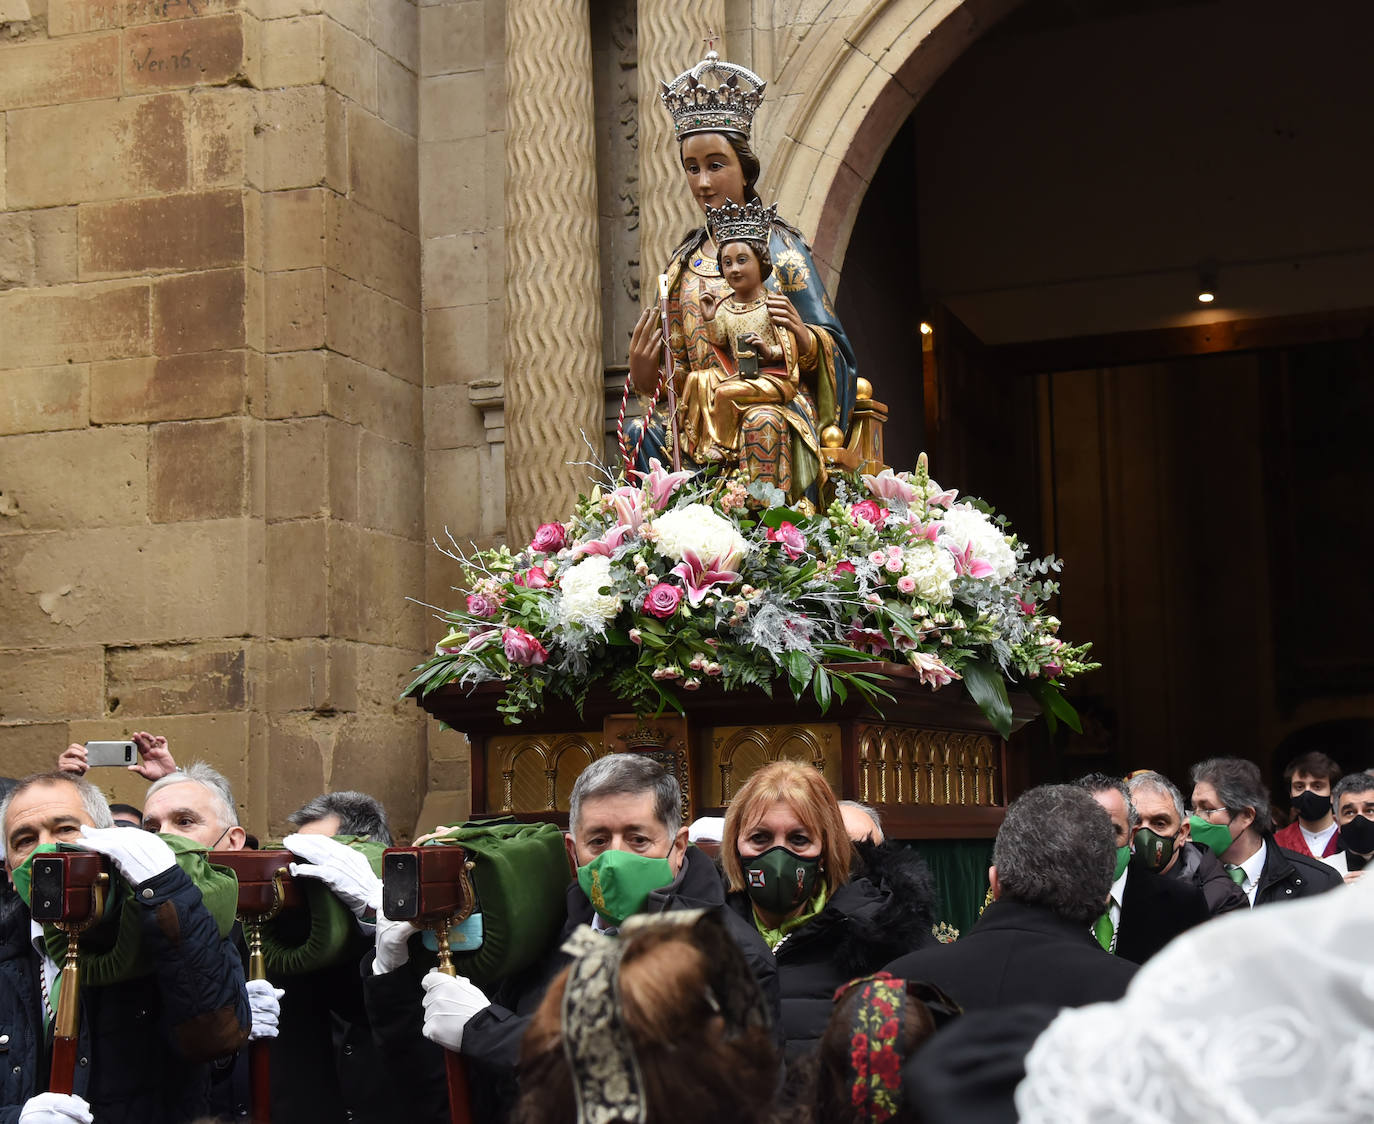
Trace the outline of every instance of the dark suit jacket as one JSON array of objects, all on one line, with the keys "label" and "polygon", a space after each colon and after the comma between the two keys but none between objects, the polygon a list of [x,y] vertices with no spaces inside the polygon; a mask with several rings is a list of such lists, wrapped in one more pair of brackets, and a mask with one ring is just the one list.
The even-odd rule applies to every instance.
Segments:
[{"label": "dark suit jacket", "polygon": [[1266,836],[1267,851],[1254,904],[1256,906],[1310,896],[1327,891],[1343,884],[1342,876],[1327,863],[1313,857],[1284,849],[1275,843],[1274,836]]},{"label": "dark suit jacket", "polygon": [[1211,918],[1205,896],[1195,885],[1161,876],[1153,871],[1132,864],[1126,880],[1117,935],[1116,956],[1141,965],[1183,931]]},{"label": "dark suit jacket", "polygon": [[1058,1008],[1118,999],[1123,994],[1136,970],[1136,964],[1104,952],[1094,939],[1087,924],[1067,920],[1041,907],[1003,900],[991,903],[968,934],[951,944],[913,952],[890,963],[886,969],[898,978],[922,980],[936,984],[967,1010],[1031,1003],[1049,1004]]}]

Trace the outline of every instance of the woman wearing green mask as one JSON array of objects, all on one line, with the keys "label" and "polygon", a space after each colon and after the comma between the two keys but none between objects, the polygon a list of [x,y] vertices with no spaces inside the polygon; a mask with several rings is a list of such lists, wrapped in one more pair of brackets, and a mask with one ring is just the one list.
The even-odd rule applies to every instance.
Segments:
[{"label": "woman wearing green mask", "polygon": [[782,1028],[789,1062],[816,1046],[826,1027],[836,987],[875,971],[895,957],[930,941],[928,901],[904,887],[875,876],[870,866],[886,853],[867,846],[859,858],[847,834],[836,798],[819,770],[796,762],[780,760],[757,771],[732,799],[724,822],[721,859],[728,882],[727,906],[752,923],[774,956],[781,997]]}]

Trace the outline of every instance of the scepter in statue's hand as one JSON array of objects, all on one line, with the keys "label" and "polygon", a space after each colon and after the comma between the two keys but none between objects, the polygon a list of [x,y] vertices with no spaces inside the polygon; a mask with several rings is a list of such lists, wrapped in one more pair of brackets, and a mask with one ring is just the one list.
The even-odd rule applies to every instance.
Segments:
[{"label": "scepter in statue's hand", "polygon": [[660,326],[664,359],[663,364],[667,407],[670,425],[671,456],[672,472],[681,471],[681,454],[673,357],[669,336],[669,318],[668,314],[669,292],[669,282],[667,274],[660,274],[658,279],[660,304]]}]

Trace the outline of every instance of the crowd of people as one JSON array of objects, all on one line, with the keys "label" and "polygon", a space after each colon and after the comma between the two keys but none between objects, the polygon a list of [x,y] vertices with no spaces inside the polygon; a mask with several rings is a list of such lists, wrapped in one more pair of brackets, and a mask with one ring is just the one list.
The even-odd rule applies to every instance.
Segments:
[{"label": "crowd of people", "polygon": [[[1374,850],[1374,773],[1346,774],[1321,752],[1299,757],[1286,771],[1294,820],[1280,831],[1259,768],[1239,758],[1212,758],[1193,767],[1188,797],[1163,774],[1095,775],[1031,789],[1010,804],[993,846],[987,904],[971,929],[952,941],[937,920],[935,885],[916,848],[885,838],[877,811],[836,797],[816,768],[782,760],[755,771],[720,818],[684,825],[678,781],[647,755],[607,754],[584,769],[571,794],[566,845],[571,875],[559,937],[529,969],[483,985],[438,971],[416,924],[385,917],[375,852],[392,841],[384,808],[365,793],[323,793],[290,816],[290,873],[342,903],[344,954],[280,980],[244,978],[251,951],[235,912],[238,889],[205,854],[254,848],[225,777],[203,762],[178,767],[164,738],[139,732],[137,771],[151,782],[140,807],[110,806],[86,777],[86,747],[71,745],[53,771],[5,783],[0,812],[7,883],[0,914],[0,1124],[227,1121],[253,1116],[249,1055],[271,1044],[271,1118],[278,1121],[449,1121],[448,1054],[465,1059],[470,1119],[488,1121],[1098,1121],[1260,1118],[1246,1113],[1329,1096],[1280,1077],[1324,1050],[1319,996],[1349,982],[1352,1001],[1326,1014],[1369,1031],[1367,975],[1353,933],[1370,911],[1374,890],[1357,884]],[[112,932],[84,970],[69,1078],[57,1081],[65,942],[79,937],[36,922],[35,856],[77,849],[100,853],[116,876],[109,892]],[[1253,1033],[1217,1036],[1215,1019],[1240,1008],[1254,1011]],[[1283,958],[1305,949],[1311,970],[1335,975],[1329,991]],[[1355,1055],[1330,1050],[1325,1069],[1359,1076]]]}]

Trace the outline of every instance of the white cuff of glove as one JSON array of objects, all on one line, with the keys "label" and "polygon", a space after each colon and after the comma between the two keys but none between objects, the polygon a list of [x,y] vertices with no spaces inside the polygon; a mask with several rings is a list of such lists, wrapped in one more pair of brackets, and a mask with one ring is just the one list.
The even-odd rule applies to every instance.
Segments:
[{"label": "white cuff of glove", "polygon": [[80,845],[109,857],[126,881],[135,886],[139,885],[176,866],[176,857],[170,846],[155,833],[144,831],[132,831],[116,827],[99,829],[82,825]]},{"label": "white cuff of glove", "polygon": [[374,974],[381,975],[397,969],[409,961],[408,941],[419,930],[410,921],[394,921],[380,914],[377,918],[375,938],[375,956],[373,970]]},{"label": "white cuff of glove", "polygon": [[423,1003],[425,1013],[423,1031],[426,1038],[452,1051],[460,1051],[465,1027],[473,1016],[491,1004],[482,991],[463,976],[447,976],[436,969],[426,974],[422,981],[425,992]]},{"label": "white cuff of glove", "polygon": [[282,845],[305,862],[290,864],[291,875],[317,879],[327,886],[359,917],[380,910],[382,897],[382,883],[373,870],[365,855],[328,836],[304,833],[296,833],[286,837]]},{"label": "white cuff of glove", "polygon": [[280,1016],[280,1001],[284,994],[284,989],[274,988],[268,980],[247,980],[245,986],[249,1000],[252,1019],[250,1040],[270,1039],[278,1036]]},{"label": "white cuff of glove", "polygon": [[93,1117],[88,1103],[81,1097],[70,1094],[44,1092],[26,1101],[18,1118],[18,1124],[71,1124],[75,1122],[82,1124],[93,1124]]}]

